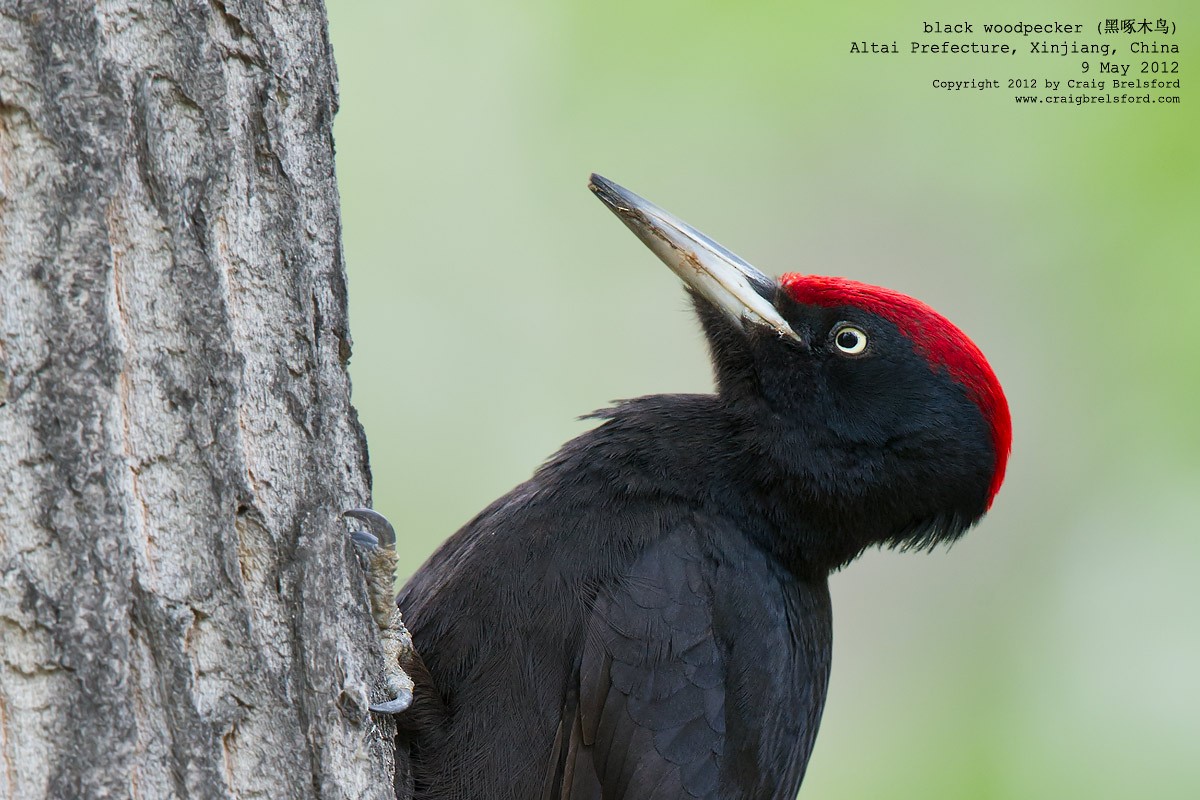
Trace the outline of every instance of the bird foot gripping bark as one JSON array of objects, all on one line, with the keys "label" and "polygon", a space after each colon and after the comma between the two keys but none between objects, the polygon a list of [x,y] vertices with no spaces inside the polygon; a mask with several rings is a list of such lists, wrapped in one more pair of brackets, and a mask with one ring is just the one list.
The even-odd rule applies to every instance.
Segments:
[{"label": "bird foot gripping bark", "polygon": [[390,700],[369,706],[372,712],[387,714],[395,714],[407,710],[413,701],[414,682],[401,666],[402,661],[410,660],[414,656],[412,640],[395,603],[394,578],[396,565],[395,534],[393,527],[381,514],[372,510],[359,508],[345,511],[343,517],[363,523],[365,529],[351,531],[350,538],[367,556],[366,580],[372,616],[378,628],[386,664],[385,681]]}]

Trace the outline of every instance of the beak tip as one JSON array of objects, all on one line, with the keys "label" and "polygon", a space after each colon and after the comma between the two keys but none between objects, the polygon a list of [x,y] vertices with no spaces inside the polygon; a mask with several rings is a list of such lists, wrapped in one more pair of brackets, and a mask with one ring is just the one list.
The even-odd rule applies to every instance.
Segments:
[{"label": "beak tip", "polygon": [[611,209],[615,210],[620,207],[621,194],[617,186],[607,179],[596,173],[592,173],[589,177],[588,186],[589,190]]}]

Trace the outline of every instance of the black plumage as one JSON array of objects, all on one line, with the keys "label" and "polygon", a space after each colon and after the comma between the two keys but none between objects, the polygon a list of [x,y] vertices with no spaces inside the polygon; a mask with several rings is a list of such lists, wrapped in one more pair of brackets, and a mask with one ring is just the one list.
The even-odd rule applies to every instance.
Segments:
[{"label": "black plumage", "polygon": [[[955,328],[935,343],[915,340],[909,317],[926,313],[920,304],[896,313],[861,283],[821,283],[841,288],[814,303],[796,275],[770,282],[740,262],[737,267],[780,316],[771,326],[737,320],[700,286],[693,294],[714,357],[717,393],[644,397],[599,413],[600,425],[567,444],[528,481],[488,507],[443,545],[404,587],[398,599],[422,659],[406,666],[416,681],[414,707],[398,718],[402,747],[410,747],[417,800],[529,798],[545,800],[647,800],[651,798],[793,798],[803,777],[821,717],[830,669],[831,617],[827,576],[871,545],[923,546],[955,538],[987,511],[1007,452],[1007,413],[999,424],[961,364],[990,372],[946,349],[971,344]],[[869,337],[869,349],[847,355],[847,325]],[[625,207],[642,200],[625,192]]]}]

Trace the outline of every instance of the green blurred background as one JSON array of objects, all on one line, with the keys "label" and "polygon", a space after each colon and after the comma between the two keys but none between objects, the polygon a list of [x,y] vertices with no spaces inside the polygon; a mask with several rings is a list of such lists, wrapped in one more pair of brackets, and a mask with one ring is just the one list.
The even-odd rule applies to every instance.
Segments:
[{"label": "green blurred background", "polygon": [[[587,425],[574,418],[619,397],[710,388],[705,349],[676,280],[584,188],[588,173],[597,170],[670,209],[770,273],[801,271],[850,276],[916,294],[959,323],[985,351],[1008,391],[1016,433],[1007,482],[987,520],[950,551],[924,555],[872,552],[833,579],[835,626],[834,678],[802,798],[1200,798],[1200,258],[1200,209],[1194,3],[1138,3],[1097,13],[1091,4],[933,4],[912,12],[879,2],[820,8],[791,3],[432,3],[331,0],[329,9],[342,101],[336,131],[353,323],[355,400],[370,440],[376,504],[402,531],[402,571],[409,574],[448,535]],[[1018,106],[1009,91],[947,93],[930,88],[932,78],[1078,77],[1080,56],[850,56],[850,41],[942,40],[919,33],[922,21],[1079,21],[1091,42],[1101,13],[1175,22],[1181,46],[1182,106]]]}]

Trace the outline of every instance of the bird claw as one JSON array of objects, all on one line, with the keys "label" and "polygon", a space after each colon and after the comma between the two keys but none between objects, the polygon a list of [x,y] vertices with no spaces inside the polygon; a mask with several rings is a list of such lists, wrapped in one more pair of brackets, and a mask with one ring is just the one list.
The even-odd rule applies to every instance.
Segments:
[{"label": "bird claw", "polygon": [[345,511],[342,516],[366,524],[366,530],[352,530],[348,536],[354,544],[365,551],[367,562],[367,587],[372,615],[378,629],[385,660],[385,682],[392,699],[370,706],[371,711],[384,714],[397,714],[409,708],[413,701],[413,682],[401,666],[401,658],[413,652],[412,641],[395,603],[394,588],[396,560],[394,528],[383,515],[370,509],[356,508]]},{"label": "bird claw", "polygon": [[374,535],[366,531],[351,531],[350,536],[351,540],[358,546],[365,550],[370,551],[380,546],[379,539]]},{"label": "bird claw", "polygon": [[396,540],[394,528],[383,515],[371,509],[361,508],[355,508],[344,511],[342,516],[363,522],[366,526],[366,530],[353,532],[350,537],[355,538],[361,536],[369,537],[374,540],[372,544],[385,547],[394,547]]},{"label": "bird claw", "polygon": [[406,710],[411,706],[413,699],[413,693],[411,689],[404,689],[399,692],[398,696],[389,701],[369,706],[369,709],[373,712],[383,714],[395,714],[400,713]]}]

